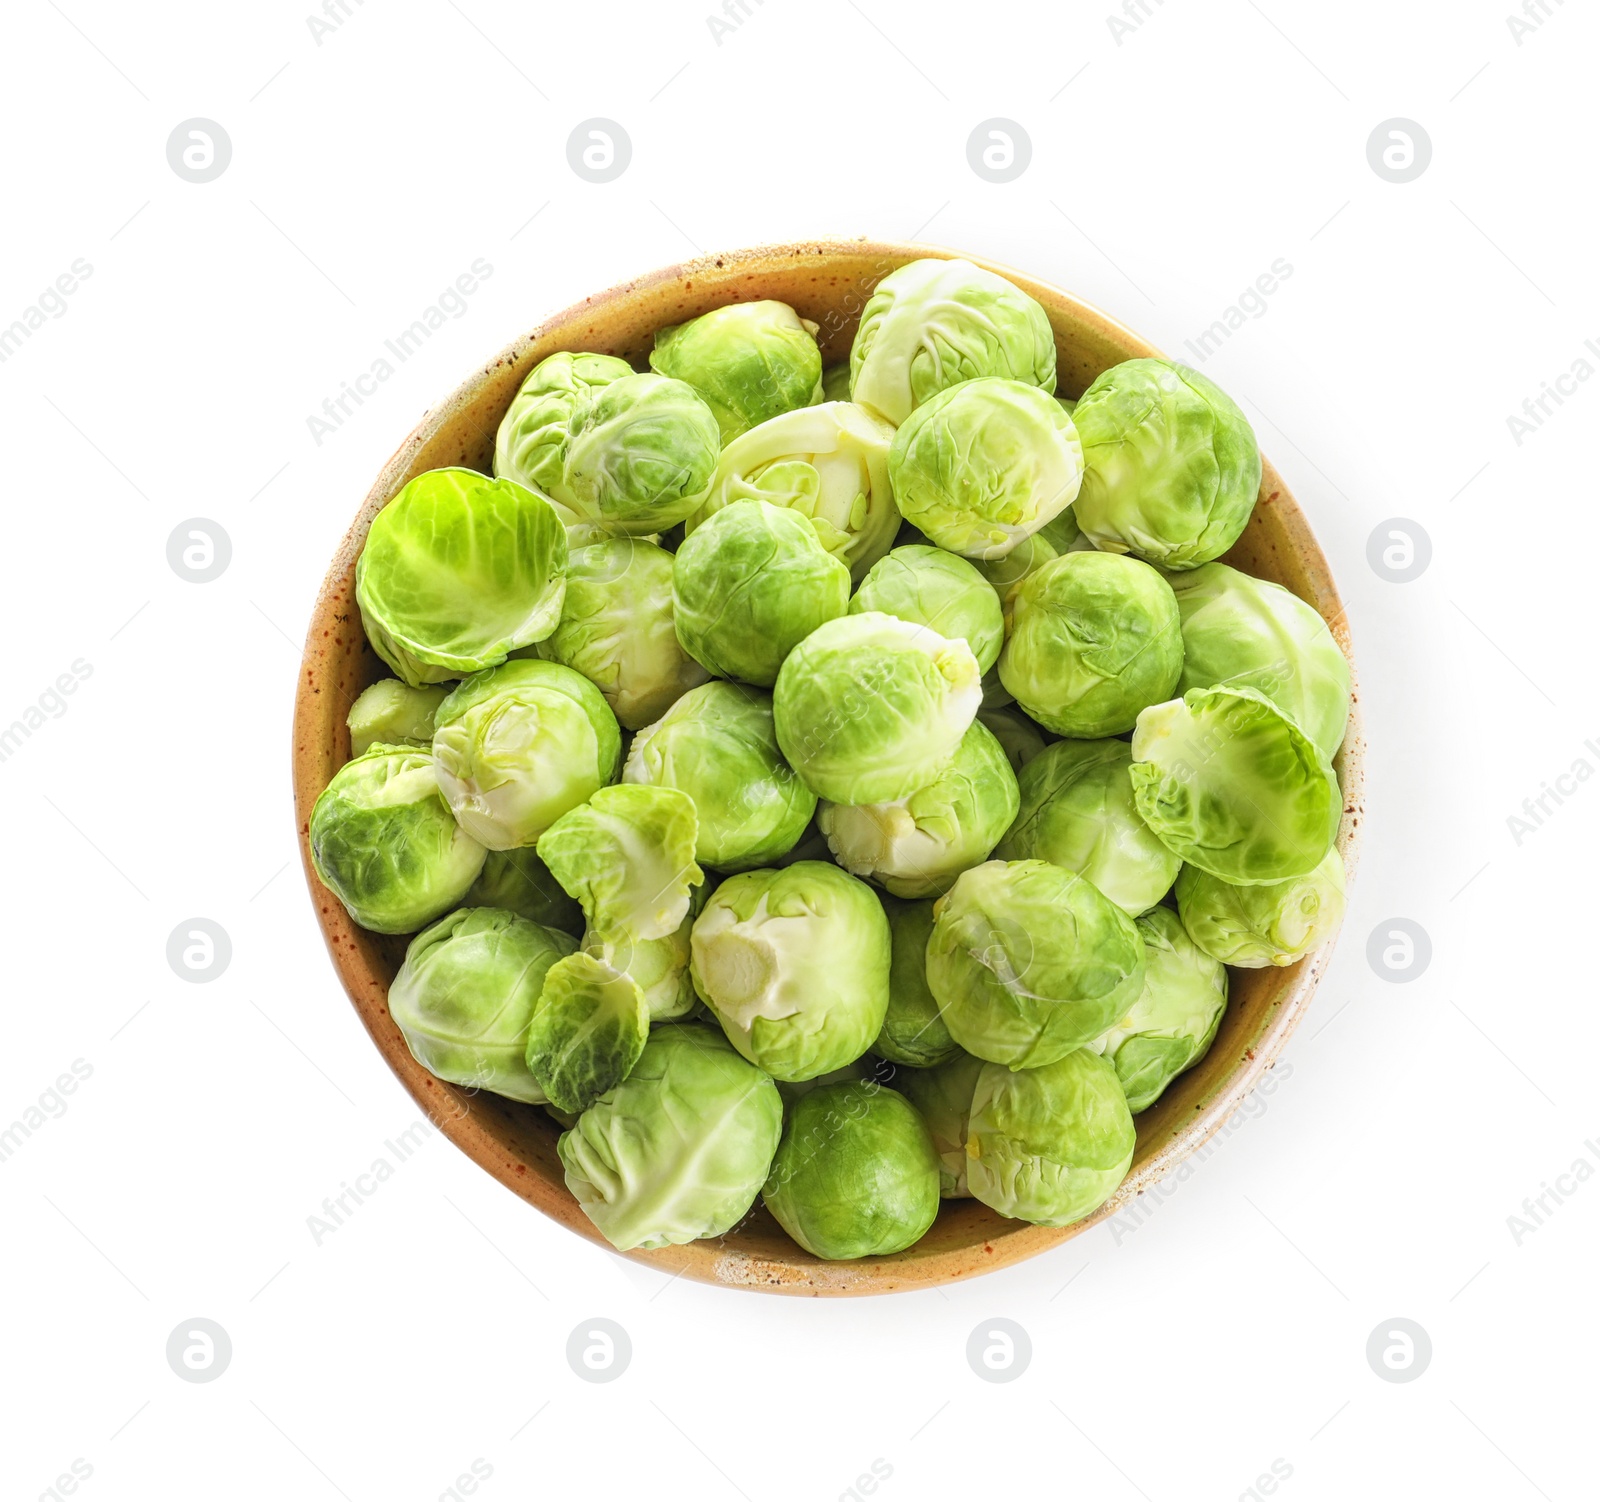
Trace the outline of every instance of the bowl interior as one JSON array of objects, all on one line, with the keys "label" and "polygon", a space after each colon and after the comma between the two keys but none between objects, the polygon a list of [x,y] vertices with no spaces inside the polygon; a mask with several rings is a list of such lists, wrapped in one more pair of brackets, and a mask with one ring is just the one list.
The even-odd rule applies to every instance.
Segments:
[{"label": "bowl interior", "polygon": [[[561,349],[609,353],[643,365],[656,329],[733,301],[774,297],[817,323],[825,362],[846,359],[862,306],[886,272],[918,256],[954,254],[932,247],[845,240],[738,251],[673,266],[584,300],[515,341],[428,414],[381,471],[332,563],[311,621],[298,685],[293,750],[296,814],[308,886],[333,962],[347,993],[385,1060],[442,1131],[481,1166],[548,1215],[593,1240],[602,1240],[565,1189],[555,1145],[560,1129],[543,1110],[438,1082],[413,1060],[387,1009],[387,988],[402,959],[406,942],[358,929],[312,872],[306,834],[312,804],[350,752],[345,717],[357,693],[388,671],[367,646],[354,600],[354,566],[372,517],[415,474],[448,464],[490,470],[496,428],[524,376],[538,361]],[[849,1263],[824,1263],[797,1247],[759,1204],[741,1225],[721,1238],[632,1255],[667,1272],[747,1288],[802,1294],[860,1294],[920,1287],[966,1277],[1036,1254],[1110,1216],[1171,1171],[1227,1119],[1278,1053],[1307,1005],[1333,945],[1281,970],[1230,970],[1230,1002],[1213,1046],[1199,1066],[1178,1078],[1156,1105],[1138,1117],[1134,1166],[1116,1194],[1093,1215],[1067,1228],[1045,1228],[1006,1219],[974,1201],[945,1201],[935,1225],[916,1246],[901,1254]],[[1302,514],[1270,463],[1264,462],[1260,495],[1249,525],[1224,561],[1288,588],[1319,610],[1349,658],[1348,631],[1333,580]],[[1064,292],[1001,266],[982,261],[1023,287],[1044,306],[1055,332],[1061,392],[1076,397],[1100,371],[1126,358],[1161,353],[1128,330]],[[1349,729],[1337,763],[1346,797],[1339,845],[1352,872],[1361,816],[1362,744],[1354,695]]]}]

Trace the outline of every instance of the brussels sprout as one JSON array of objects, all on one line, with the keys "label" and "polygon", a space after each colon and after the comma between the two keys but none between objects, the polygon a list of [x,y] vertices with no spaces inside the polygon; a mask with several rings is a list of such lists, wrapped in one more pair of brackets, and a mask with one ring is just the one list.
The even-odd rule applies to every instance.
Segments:
[{"label": "brussels sprout", "polygon": [[851,397],[899,426],[915,408],[942,390],[979,377],[1005,377],[1050,391],[1055,385],[1056,359],[1054,336],[1043,306],[1007,280],[961,259],[913,260],[884,277],[865,306],[851,352]]},{"label": "brussels sprout", "polygon": [[1059,555],[1053,545],[1039,533],[1025,539],[1003,557],[979,562],[977,567],[994,592],[1002,608],[1002,622],[1009,628],[1012,620],[1010,605],[1015,589]]},{"label": "brussels sprout", "polygon": [[599,688],[624,729],[637,730],[659,718],[684,692],[706,682],[706,671],[684,652],[674,629],[672,600],[673,556],[658,546],[637,538],[613,538],[577,549],[570,555],[565,602],[560,622],[553,634],[539,645],[539,655],[580,672]]},{"label": "brussels sprout", "polygon": [[1082,457],[1073,422],[1049,395],[1021,381],[987,378],[952,386],[922,403],[899,427],[889,454],[889,472],[900,511],[936,544],[974,559],[999,559],[1075,501],[1082,478]]},{"label": "brussels sprout", "polygon": [[554,630],[562,611],[568,550],[563,526],[548,499],[510,480],[490,478],[462,467],[431,470],[415,477],[374,518],[356,568],[356,595],[367,637],[377,654],[412,688],[447,681],[503,662],[511,651],[543,639]]},{"label": "brussels sprout", "polygon": [[696,989],[739,1051],[778,1080],[804,1080],[841,1067],[863,1054],[882,1029],[889,998],[890,939],[888,922],[872,889],[832,865],[802,861],[785,869],[753,871],[728,878],[711,897],[691,933],[691,972]]},{"label": "brussels sprout", "polygon": [[1117,1189],[1131,1165],[1136,1130],[1116,1072],[1108,1060],[1082,1048],[1045,1066],[1012,1072],[990,1062],[978,1074],[968,1124],[968,1187],[973,1196],[1004,1216],[1052,1226],[1068,1225],[1097,1209]]},{"label": "brussels sprout", "polygon": [[589,1107],[557,1143],[568,1188],[593,1224],[617,1250],[657,1248],[722,1234],[747,1213],[766,1179],[781,1134],[782,1104],[772,1079],[743,1059],[717,1030],[693,1023],[670,1023],[653,1029],[628,1078]]},{"label": "brussels sprout", "polygon": [[940,1194],[942,1198],[972,1198],[967,1181],[968,1157],[967,1148],[969,1115],[979,1074],[986,1063],[958,1050],[950,1061],[931,1069],[902,1069],[896,1072],[894,1084],[916,1107],[928,1127],[939,1159]]},{"label": "brussels sprout", "polygon": [[918,626],[924,626],[946,638],[966,640],[983,674],[998,660],[1004,640],[1003,616],[984,577],[973,564],[942,549],[924,545],[899,546],[873,565],[850,602],[849,613],[881,612]]},{"label": "brussels sprout", "polygon": [[1022,713],[1014,709],[985,707],[978,712],[977,721],[990,730],[1002,747],[1014,772],[1020,774],[1023,768],[1044,752],[1045,743],[1037,726]]},{"label": "brussels sprout", "polygon": [[810,522],[800,513],[757,500],[737,500],[718,511],[684,540],[674,559],[673,596],[675,626],[683,648],[712,674],[771,688],[788,653],[818,626],[846,613],[850,585],[848,568],[826,552]]},{"label": "brussels sprout", "polygon": [[1178,602],[1185,657],[1178,692],[1224,684],[1256,688],[1294,720],[1331,760],[1343,741],[1349,711],[1350,667],[1318,612],[1281,586],[1247,575],[1220,563],[1211,563],[1169,578]]},{"label": "brussels sprout", "polygon": [[684,382],[653,374],[629,374],[597,389],[592,400],[578,408],[567,453],[563,499],[583,520],[599,524],[612,532],[645,535],[661,532],[690,515],[703,500],[721,446],[716,418],[697,392]]},{"label": "brussels sprout", "polygon": [[700,394],[715,416],[724,446],[748,430],[777,416],[822,400],[821,356],[814,337],[818,326],[781,301],[756,301],[719,307],[686,323],[658,329],[649,362],[655,372],[686,382]]},{"label": "brussels sprout", "polygon": [[464,830],[490,849],[506,849],[533,844],[555,820],[613,779],[620,761],[621,741],[615,716],[590,680],[563,665],[537,660],[517,660],[465,679],[438,708],[432,756],[439,787]]},{"label": "brussels sprout", "polygon": [[702,1010],[689,973],[690,938],[693,925],[709,895],[709,882],[691,889],[689,910],[678,929],[663,938],[647,940],[622,935],[602,936],[593,930],[585,930],[581,948],[617,970],[626,972],[641,987],[651,1022],[677,1020]]},{"label": "brussels sprout", "polygon": [[575,949],[573,938],[497,908],[460,908],[418,934],[408,947],[404,961],[389,988],[388,1007],[414,1058],[436,1077],[472,1089],[485,1089],[514,1100],[537,1104],[547,1097],[525,1061],[528,1030],[548,970]]},{"label": "brussels sprout", "polygon": [[690,908],[690,889],[703,881],[704,875],[694,860],[696,818],[693,800],[674,788],[619,785],[599,788],[590,799],[553,822],[538,841],[538,853],[564,889],[581,903],[590,929],[604,941],[661,939],[672,935],[683,922]]},{"label": "brussels sprout", "polygon": [[811,1254],[829,1261],[900,1252],[921,1238],[935,1220],[939,1205],[939,1162],[926,1125],[914,1107],[900,1094],[877,1084],[830,1084],[810,1092],[792,1106],[763,1193],[764,1203],[787,1233]]},{"label": "brussels sprout", "polygon": [[779,752],[769,694],[733,683],[714,681],[683,695],[662,718],[634,738],[623,772],[624,782],[676,788],[692,797],[699,822],[694,856],[701,863],[729,873],[767,864],[788,853],[804,833],[817,804],[816,796],[801,782]]},{"label": "brussels sprout", "polygon": [[315,803],[309,823],[309,842],[316,876],[338,897],[356,923],[375,932],[398,934],[414,932],[459,904],[477,877],[485,859],[485,848],[458,825],[438,788],[428,752],[420,748],[379,745],[339,769]]},{"label": "brussels sprout", "polygon": [[643,991],[631,976],[580,950],[556,961],[546,971],[538,1003],[527,1030],[525,1064],[551,1103],[566,1112],[582,1112],[605,1093],[623,1082],[637,1061],[648,1037],[650,1020]]},{"label": "brussels sprout", "polygon": [[934,908],[935,923],[927,951],[927,980],[953,1039],[970,1054],[1016,1069],[1035,1068],[1062,1058],[1100,1035],[1126,1011],[1139,994],[1144,978],[1145,952],[1132,920],[1079,875],[1043,861],[992,861],[964,873]]},{"label": "brussels sprout", "polygon": [[1342,794],[1327,757],[1298,726],[1255,689],[1220,687],[1190,690],[1183,698],[1149,708],[1140,715],[1132,743],[1134,800],[1141,817],[1164,844],[1188,863],[1236,885],[1264,885],[1310,874],[1333,846],[1342,812]]},{"label": "brussels sprout", "polygon": [[608,355],[561,352],[548,357],[530,371],[501,422],[497,433],[493,465],[495,474],[546,494],[565,508],[572,506],[565,482],[566,455],[572,432],[600,388],[635,373],[625,361]]},{"label": "brussels sprout", "polygon": [[818,796],[835,803],[869,803],[904,798],[930,782],[949,763],[978,708],[981,694],[977,661],[964,640],[948,640],[934,631],[870,610],[828,622],[809,635],[785,660],[774,691],[774,718],[779,745],[799,776]]},{"label": "brussels sprout", "polygon": [[1017,780],[997,739],[976,720],[967,729],[951,762],[927,785],[901,800],[843,806],[825,802],[818,807],[818,823],[837,862],[854,875],[874,878],[891,893],[902,898],[933,898],[945,892],[961,872],[984,861],[1019,812]]},{"label": "brussels sprout", "polygon": [[530,846],[503,851],[489,851],[479,876],[465,897],[464,906],[505,909],[533,922],[574,935],[582,931],[583,918],[579,904],[565,892]]},{"label": "brussels sprout", "polygon": [[1177,879],[1176,895],[1183,924],[1198,947],[1219,962],[1246,968],[1291,965],[1334,937],[1345,910],[1345,868],[1340,852],[1334,847],[1308,875],[1280,882],[1247,886],[1233,885],[1191,865],[1184,865]]},{"label": "brussels sprout", "polygon": [[888,1010],[873,1051],[892,1063],[918,1069],[930,1068],[957,1056],[961,1052],[948,1032],[926,980],[926,946],[933,927],[932,902],[903,902],[890,898],[883,902],[891,933],[891,961]]},{"label": "brussels sprout", "polygon": [[1131,558],[1082,551],[1059,557],[1019,585],[1010,598],[1010,633],[999,663],[1000,681],[1032,718],[1059,735],[1097,739],[1132,729],[1141,711],[1170,697],[1181,673],[1183,648],[1176,601],[1168,584],[1154,569]]},{"label": "brussels sprout", "polygon": [[1214,383],[1196,371],[1163,360],[1143,358],[1126,361],[1101,374],[1084,393],[1072,417],[1082,443],[1084,479],[1076,510],[1082,532],[1102,551],[1132,554],[1170,569],[1188,569],[1220,556],[1238,539],[1255,507],[1262,467],[1254,433],[1240,408]]},{"label": "brussels sprout", "polygon": [[1112,1062],[1133,1114],[1151,1106],[1176,1076],[1199,1061],[1211,1046],[1226,1005],[1228,988],[1225,966],[1202,951],[1191,939],[1178,915],[1165,907],[1156,907],[1136,920],[1147,953],[1144,989],[1127,1014],[1089,1047]]},{"label": "brussels sprout", "polygon": [[887,462],[894,429],[880,418],[850,403],[830,402],[777,416],[730,442],[721,455],[705,502],[685,525],[690,534],[719,510],[738,500],[760,500],[795,511],[809,519],[824,549],[848,567],[855,581],[890,548],[901,521],[890,485]]},{"label": "brussels sprout", "polygon": [[848,359],[824,369],[822,377],[822,399],[826,402],[850,400],[850,367]]},{"label": "brussels sprout", "polygon": [[374,744],[429,746],[433,733],[435,712],[449,691],[442,687],[413,688],[397,679],[383,679],[372,684],[357,697],[347,715],[352,757],[360,757]]},{"label": "brussels sprout", "polygon": [[1132,751],[1126,742],[1114,739],[1101,741],[1061,741],[1048,746],[1019,776],[1021,807],[1016,820],[994,851],[998,859],[1010,860],[1043,859],[1080,874],[1131,917],[1147,911],[1162,899],[1177,877],[1181,862],[1146,826],[1135,806],[1131,775]]}]

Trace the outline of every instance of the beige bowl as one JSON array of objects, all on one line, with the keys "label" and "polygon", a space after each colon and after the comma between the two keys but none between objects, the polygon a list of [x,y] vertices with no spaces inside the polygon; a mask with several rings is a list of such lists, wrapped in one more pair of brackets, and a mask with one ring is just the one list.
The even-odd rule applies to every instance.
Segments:
[{"label": "beige bowl", "polygon": [[[351,752],[344,718],[357,693],[387,671],[367,646],[354,600],[354,566],[373,516],[417,473],[450,464],[489,472],[497,425],[528,370],[552,352],[585,349],[643,362],[656,329],[735,301],[778,298],[818,323],[825,362],[846,359],[861,309],[881,277],[909,260],[954,254],[936,247],[860,240],[774,246],[710,256],[655,272],[584,300],[521,336],[428,413],[379,474],[333,560],[311,619],[298,686],[293,747],[293,779],[301,850],[312,900],[338,976],[384,1059],[439,1128],[479,1165],[546,1215],[593,1241],[602,1240],[565,1188],[556,1146],[559,1129],[543,1110],[439,1082],[414,1061],[386,1006],[387,989],[404,953],[404,942],[358,928],[312,872],[306,834],[313,802]],[[946,1201],[931,1231],[907,1252],[853,1262],[823,1262],[796,1246],[760,1205],[737,1229],[719,1238],[632,1255],[662,1271],[732,1287],[805,1295],[854,1295],[922,1288],[990,1271],[1054,1247],[1122,1209],[1171,1172],[1225,1122],[1277,1056],[1308,1005],[1332,950],[1332,943],[1292,967],[1232,971],[1228,1009],[1209,1055],[1139,1118],[1133,1167],[1117,1192],[1094,1215],[1065,1228],[1046,1228],[1004,1218],[975,1201]],[[1259,503],[1227,562],[1285,586],[1320,610],[1348,658],[1348,632],[1334,581],[1304,517],[1271,464],[1264,461]],[[1122,360],[1160,352],[1108,317],[1060,290],[1009,269],[968,257],[1008,277],[1043,304],[1055,332],[1061,391],[1076,397],[1100,371]],[[1338,765],[1346,798],[1339,845],[1352,870],[1362,810],[1363,745],[1355,707]]]}]

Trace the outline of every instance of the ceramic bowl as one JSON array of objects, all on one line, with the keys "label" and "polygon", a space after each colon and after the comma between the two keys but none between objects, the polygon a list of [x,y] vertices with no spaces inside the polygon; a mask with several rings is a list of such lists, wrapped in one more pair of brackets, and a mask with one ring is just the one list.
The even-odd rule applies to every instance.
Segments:
[{"label": "ceramic bowl", "polygon": [[[345,718],[354,697],[386,670],[366,644],[354,598],[354,566],[373,516],[418,472],[453,464],[489,472],[497,425],[529,369],[552,352],[581,349],[620,356],[642,367],[656,330],[733,301],[778,298],[816,322],[826,364],[846,359],[861,309],[881,277],[908,260],[957,254],[937,247],[854,240],[770,246],[709,256],[656,271],[595,295],[545,321],[495,355],[423,418],[376,478],[332,562],[312,616],[298,684],[293,746],[293,781],[301,851],[312,901],[339,980],[385,1061],[445,1135],[471,1159],[535,1208],[576,1233],[605,1245],[565,1187],[556,1148],[560,1128],[543,1110],[439,1082],[413,1060],[386,1007],[387,988],[403,956],[405,942],[359,929],[311,871],[306,829],[314,800],[351,753]],[[1290,967],[1233,971],[1226,1017],[1206,1058],[1137,1119],[1137,1147],[1130,1172],[1118,1191],[1094,1214],[1066,1228],[1046,1228],[1004,1218],[976,1201],[945,1201],[931,1231],[905,1253],[850,1262],[822,1262],[796,1245],[759,1204],[742,1225],[720,1238],[631,1255],[663,1271],[733,1288],[803,1295],[859,1295],[923,1288],[981,1274],[1047,1251],[1117,1213],[1172,1172],[1227,1120],[1273,1062],[1310,1004],[1333,941]],[[1248,527],[1225,561],[1290,589],[1321,612],[1348,657],[1348,631],[1330,569],[1302,513],[1272,465],[1264,461],[1259,498]],[[1012,280],[1043,304],[1055,332],[1060,391],[1077,397],[1099,372],[1124,359],[1161,353],[1137,335],[1069,294],[1016,271],[969,256]],[[1362,739],[1355,705],[1337,764],[1346,796],[1339,846],[1352,871],[1362,814]]]}]

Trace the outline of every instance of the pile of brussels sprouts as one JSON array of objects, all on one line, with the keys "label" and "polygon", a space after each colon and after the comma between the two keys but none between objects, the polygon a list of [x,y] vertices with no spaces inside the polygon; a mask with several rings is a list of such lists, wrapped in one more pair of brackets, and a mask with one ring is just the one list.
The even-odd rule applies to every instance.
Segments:
[{"label": "pile of brussels sprouts", "polygon": [[604,353],[556,353],[531,370],[498,429],[492,477],[458,467],[419,474],[375,517],[356,572],[367,639],[395,674],[362,692],[348,714],[354,755],[317,800],[308,831],[317,874],[361,926],[412,938],[388,1004],[416,1059],[440,1079],[545,1108],[558,1120],[567,1187],[614,1247],[650,1248],[724,1234],[761,1198],[789,1235],[819,1258],[899,1252],[929,1230],[942,1197],[974,1197],[1007,1217],[1062,1226],[1102,1205],[1131,1165],[1137,1114],[1207,1052],[1227,1003],[1227,966],[1288,965],[1325,942],[1342,918],[1341,793],[1332,764],[1347,725],[1349,670],[1321,618],[1290,592],[1218,562],[1252,515],[1261,463],[1246,417],[1209,379],[1161,359],[1132,359],[1103,372],[1076,402],[1056,395],[1055,338],[1042,306],[1004,278],[960,260],[925,260],[894,270],[866,304],[847,367],[824,371],[813,324],[773,300],[733,304],[657,333],[648,373]]}]

